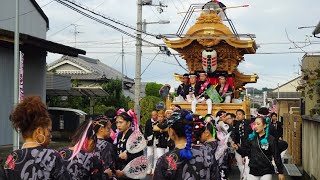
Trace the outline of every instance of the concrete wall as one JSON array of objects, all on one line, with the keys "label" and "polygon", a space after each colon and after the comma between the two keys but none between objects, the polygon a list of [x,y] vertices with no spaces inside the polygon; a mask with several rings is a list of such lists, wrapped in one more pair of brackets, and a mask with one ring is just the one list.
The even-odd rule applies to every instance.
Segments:
[{"label": "concrete wall", "polygon": [[[37,37],[44,39],[46,39],[46,30],[47,32],[46,22],[43,18],[38,11],[30,1],[31,0],[20,0],[20,9],[19,7],[20,13],[20,33],[22,33]],[[15,0],[0,0],[0,29],[6,29],[4,30],[14,31],[15,27]]]},{"label": "concrete wall", "polygon": [[[305,56],[302,61],[302,69],[314,70],[318,68],[320,68],[320,55],[316,55],[318,56]],[[310,110],[314,107],[317,102],[317,98],[318,100],[320,98],[319,94],[318,94],[314,91],[312,100],[309,96],[306,96],[305,99],[305,113],[306,115],[310,115]]]},{"label": "concrete wall", "polygon": [[320,156],[319,152],[320,146],[320,120],[316,121],[308,120],[304,118],[303,117],[302,148],[302,163],[304,171],[307,173],[309,177],[314,177],[319,180],[320,178]]},{"label": "concrete wall", "polygon": [[13,143],[12,142],[12,131],[11,124],[9,120],[9,115],[13,107],[13,49],[8,49],[0,47],[0,95],[1,99],[0,110],[0,145],[9,144]]}]

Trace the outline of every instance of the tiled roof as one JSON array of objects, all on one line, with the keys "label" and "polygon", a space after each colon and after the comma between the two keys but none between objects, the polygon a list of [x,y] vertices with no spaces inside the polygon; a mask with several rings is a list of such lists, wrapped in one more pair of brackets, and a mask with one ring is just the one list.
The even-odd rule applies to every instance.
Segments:
[{"label": "tiled roof", "polygon": [[[93,73],[83,74],[64,74],[72,77],[70,78],[72,79],[87,80],[98,80],[106,78],[107,79],[121,79],[121,72],[120,72],[113,68],[103,63],[99,60],[98,59],[94,59],[82,56],[75,57],[67,56],[62,56],[61,58],[52,63],[48,65],[48,68],[52,67],[55,65],[64,61],[69,61],[78,65],[92,72]],[[126,76],[125,75],[124,80],[125,82],[134,83],[134,80]]]}]

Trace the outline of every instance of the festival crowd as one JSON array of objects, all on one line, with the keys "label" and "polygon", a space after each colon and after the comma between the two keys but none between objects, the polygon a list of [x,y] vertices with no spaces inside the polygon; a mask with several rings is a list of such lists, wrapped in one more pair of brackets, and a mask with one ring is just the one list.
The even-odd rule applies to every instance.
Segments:
[{"label": "festival crowd", "polygon": [[[16,106],[10,116],[11,125],[22,134],[24,144],[21,148],[10,153],[9,157],[0,157],[5,160],[0,169],[0,180],[24,180],[71,179],[76,180],[113,179],[121,180],[142,179],[147,175],[152,176],[154,180],[226,180],[235,161],[240,173],[240,179],[257,180],[271,180],[273,174],[277,173],[280,180],[284,179],[281,153],[283,154],[287,147],[287,143],[282,140],[282,125],[277,119],[277,113],[272,113],[266,108],[260,108],[257,117],[246,119],[245,111],[238,109],[235,114],[221,110],[214,115],[210,114],[212,103],[204,90],[211,85],[205,81],[205,74],[200,74],[200,86],[193,82],[194,75],[189,76],[191,84],[186,83],[178,88],[178,92],[184,100],[192,102],[192,111],[181,109],[179,105],[173,106],[172,109],[153,111],[146,123],[144,129],[139,127],[135,111],[120,109],[116,112],[109,111],[93,120],[87,120],[82,123],[72,137],[70,145],[56,150],[48,147],[51,141],[52,123],[46,106],[39,97],[33,96],[26,97],[21,103]],[[203,117],[194,113],[197,103],[208,103],[208,114]],[[225,78],[221,77],[219,86],[215,87],[217,91],[225,100],[225,94],[231,91],[229,87],[225,87]],[[192,94],[196,95],[188,100]]]}]

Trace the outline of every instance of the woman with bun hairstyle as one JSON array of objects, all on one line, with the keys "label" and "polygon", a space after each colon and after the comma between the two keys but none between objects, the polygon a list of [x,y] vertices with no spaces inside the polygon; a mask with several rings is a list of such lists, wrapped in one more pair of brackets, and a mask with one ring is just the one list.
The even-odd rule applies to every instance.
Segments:
[{"label": "woman with bun hairstyle", "polygon": [[139,153],[132,154],[127,151],[126,146],[128,140],[130,136],[133,132],[133,117],[131,116],[126,112],[123,112],[118,115],[117,114],[116,122],[117,128],[119,131],[119,133],[117,137],[116,152],[116,160],[115,162],[116,168],[115,172],[117,177],[117,180],[129,180],[131,179],[125,176],[123,171],[122,171],[127,164],[134,159],[138,157],[143,155],[143,151],[137,152]]},{"label": "woman with bun hairstyle", "polygon": [[247,140],[243,145],[239,147],[235,145],[234,146],[238,153],[242,155],[248,156],[250,160],[249,163],[250,170],[249,174],[248,179],[253,180],[272,180],[272,174],[276,174],[272,161],[274,159],[277,168],[278,174],[280,180],[284,179],[283,170],[283,166],[280,155],[277,142],[274,137],[269,134],[269,128],[270,124],[269,122],[269,118],[261,117],[257,117],[255,120],[255,125],[254,130]]},{"label": "woman with bun hairstyle", "polygon": [[59,151],[63,159],[63,163],[67,168],[72,180],[94,180],[107,179],[107,174],[104,174],[102,165],[102,161],[94,154],[92,152],[96,146],[97,140],[97,136],[94,130],[94,126],[93,121],[85,120],[80,126],[72,138],[71,147],[62,148]]},{"label": "woman with bun hairstyle", "polygon": [[191,112],[185,110],[181,110],[173,113],[171,117],[168,121],[168,126],[169,128],[168,133],[171,139],[175,142],[175,149],[166,153],[158,159],[155,170],[153,178],[155,180],[189,180],[193,179],[200,180],[210,180],[210,160],[208,160],[208,151],[202,146],[196,146],[192,147],[193,118]]},{"label": "woman with bun hairstyle", "polygon": [[71,179],[62,161],[60,154],[54,150],[47,148],[51,140],[52,123],[45,105],[38,96],[31,96],[25,98],[22,102],[18,104],[10,116],[10,120],[15,129],[20,131],[22,135],[24,143],[21,148],[12,152],[8,157],[5,163],[4,168],[1,172],[0,179],[19,180],[27,179],[50,180],[50,179],[67,180]]},{"label": "woman with bun hairstyle", "polygon": [[107,141],[110,137],[112,123],[111,122],[112,119],[105,116],[98,116],[93,122],[94,126],[94,130],[96,133],[97,137],[97,141],[96,146],[94,150],[94,153],[101,161],[102,159],[104,171],[105,171],[111,179],[112,176],[112,170],[115,170],[114,164],[115,162],[114,145]]}]

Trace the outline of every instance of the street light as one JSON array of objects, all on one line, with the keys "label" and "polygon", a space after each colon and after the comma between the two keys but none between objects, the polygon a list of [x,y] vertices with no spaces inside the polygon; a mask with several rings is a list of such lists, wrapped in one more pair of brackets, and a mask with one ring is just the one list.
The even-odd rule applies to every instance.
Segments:
[{"label": "street light", "polygon": [[143,32],[146,32],[146,25],[149,24],[168,24],[171,22],[168,20],[160,20],[156,22],[146,22],[146,19],[144,19],[142,23],[143,27]]},{"label": "street light", "polygon": [[300,26],[302,27],[298,27],[298,29],[300,29],[313,28],[317,26]]}]

